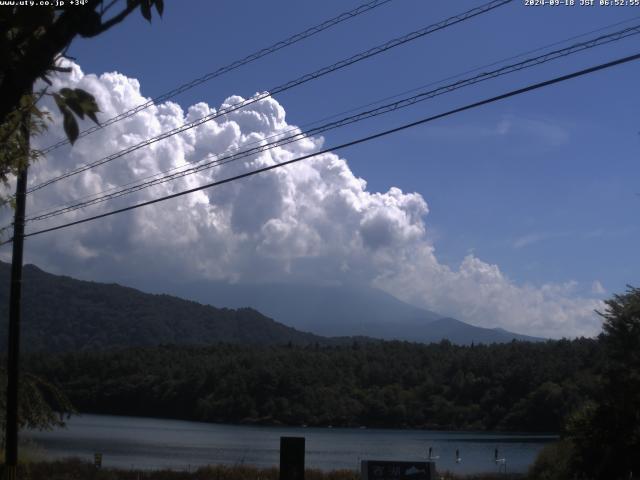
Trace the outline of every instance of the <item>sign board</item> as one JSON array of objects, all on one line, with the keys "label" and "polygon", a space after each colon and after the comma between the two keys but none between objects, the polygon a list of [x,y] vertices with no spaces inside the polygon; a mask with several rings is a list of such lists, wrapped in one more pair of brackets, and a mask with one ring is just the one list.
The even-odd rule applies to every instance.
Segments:
[{"label": "sign board", "polygon": [[100,453],[95,453],[94,456],[94,463],[96,468],[101,468],[102,464],[102,454]]},{"label": "sign board", "polygon": [[304,480],[305,468],[305,437],[281,437],[280,442],[280,471],[279,480]]},{"label": "sign board", "polygon": [[408,461],[391,461],[363,460],[361,463],[361,480],[436,480],[435,466],[435,462],[430,462],[418,461],[414,462]]}]

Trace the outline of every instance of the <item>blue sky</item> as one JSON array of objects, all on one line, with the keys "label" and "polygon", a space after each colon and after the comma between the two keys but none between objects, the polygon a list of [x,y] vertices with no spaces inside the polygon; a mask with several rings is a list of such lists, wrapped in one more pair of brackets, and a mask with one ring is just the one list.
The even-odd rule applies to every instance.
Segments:
[{"label": "blue sky", "polygon": [[[637,284],[640,197],[640,128],[638,78],[640,66],[635,63],[501,102],[354,148],[345,153],[354,172],[366,180],[371,190],[384,191],[392,186],[421,193],[430,206],[429,223],[442,262],[456,266],[470,250],[488,262],[495,263],[514,281],[537,283],[577,280],[584,289],[599,280],[608,292],[620,292],[627,283]],[[429,36],[278,96],[290,123],[303,124],[514,55],[640,15],[640,7],[526,7],[519,1],[492,12]],[[112,31],[96,39],[75,42],[70,52],[87,72],[118,71],[141,81],[143,94],[151,97],[359,4],[353,1],[319,2],[193,1],[167,3],[164,18],[149,25],[137,14]],[[232,93],[249,96],[369,47],[481,4],[476,1],[397,1],[192,90],[175,99],[185,107],[202,100],[215,105]],[[328,145],[447,109],[529,83],[638,51],[638,37],[632,38],[423,103],[404,112],[326,135]]]},{"label": "blue sky", "polygon": [[[272,174],[101,222],[34,238],[27,246],[27,259],[51,271],[99,281],[118,281],[143,288],[150,279],[193,277],[240,282],[368,283],[412,303],[479,325],[553,337],[597,334],[600,325],[592,310],[603,306],[598,301],[638,283],[640,136],[639,63],[632,63],[465,112]],[[531,7],[515,2],[313,81],[204,126],[131,155],[125,163],[119,161],[35,195],[30,204],[33,210],[69,201],[185,161],[199,161],[201,156],[330,116],[494,62],[617,23],[636,18],[606,32],[640,23],[640,7]],[[149,25],[138,13],[99,38],[74,42],[69,52],[80,67],[55,82],[92,90],[108,117],[359,5],[358,1],[273,1],[167,2],[164,17]],[[79,141],[72,149],[60,149],[30,172],[35,183],[67,170],[208,113],[234,94],[246,98],[394,38],[483,4],[479,1],[396,1],[193,89],[166,103]],[[403,110],[328,133],[318,139],[254,159],[243,167],[269,164],[340,143],[638,51],[640,35],[541,66],[453,92]],[[142,200],[220,178],[214,171],[137,197]],[[57,123],[39,143],[46,146],[61,134]],[[562,45],[593,37],[595,33]]]}]

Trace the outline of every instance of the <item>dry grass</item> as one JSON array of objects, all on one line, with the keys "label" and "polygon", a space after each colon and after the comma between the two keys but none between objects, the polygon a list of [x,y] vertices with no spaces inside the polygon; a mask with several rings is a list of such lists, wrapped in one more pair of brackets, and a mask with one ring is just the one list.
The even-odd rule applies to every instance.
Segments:
[{"label": "dry grass", "polygon": [[456,475],[449,472],[443,472],[439,478],[443,480],[526,480],[527,478],[526,474],[510,473],[486,473],[482,474],[460,475]]},{"label": "dry grass", "polygon": [[[190,472],[166,470],[145,471],[139,470],[126,470],[106,468],[97,469],[90,463],[76,459],[57,461],[33,461],[19,464],[18,477],[22,480],[278,480],[278,468],[259,468],[247,466],[211,466],[198,469]],[[305,480],[360,480],[360,472],[349,470],[339,470],[327,472],[308,468],[305,473]],[[464,476],[455,476],[445,473],[441,478],[448,480],[525,480],[526,476],[515,474],[488,474]]]},{"label": "dry grass", "polygon": [[[97,469],[90,463],[76,459],[70,459],[59,461],[40,461],[23,463],[19,465],[18,475],[21,480],[278,480],[278,468],[258,468],[247,466],[211,466],[198,469],[190,472],[166,470],[155,470],[151,471],[115,469],[107,468]],[[359,475],[356,471],[342,470],[328,472],[307,469],[304,480],[359,480]]]}]

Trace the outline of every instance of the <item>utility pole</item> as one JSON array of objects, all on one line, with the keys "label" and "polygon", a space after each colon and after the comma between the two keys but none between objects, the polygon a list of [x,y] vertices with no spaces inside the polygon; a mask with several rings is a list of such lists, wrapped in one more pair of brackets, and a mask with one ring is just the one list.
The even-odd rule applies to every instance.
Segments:
[{"label": "utility pole", "polygon": [[20,321],[24,233],[26,202],[27,173],[30,150],[30,113],[27,113],[21,125],[25,155],[24,165],[17,175],[16,194],[16,205],[15,209],[11,273],[9,319],[8,348],[8,360],[7,367],[8,381],[7,386],[5,440],[5,480],[15,480],[18,455],[18,395],[19,373]]}]

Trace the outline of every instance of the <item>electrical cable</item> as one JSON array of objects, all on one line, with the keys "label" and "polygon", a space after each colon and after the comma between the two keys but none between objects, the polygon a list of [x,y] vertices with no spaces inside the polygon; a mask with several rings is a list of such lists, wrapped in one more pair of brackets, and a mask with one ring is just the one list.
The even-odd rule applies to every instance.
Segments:
[{"label": "electrical cable", "polygon": [[[201,84],[282,49],[314,35],[345,21],[360,15],[392,1],[393,0],[373,0],[325,21],[319,24],[251,54],[243,58],[181,85],[144,103],[130,109],[103,122],[99,125],[95,125],[80,132],[77,138],[81,138],[94,132],[132,116],[155,104],[163,102]],[[70,143],[68,139],[64,139],[41,150],[42,155]]]},{"label": "electrical cable", "polygon": [[[381,99],[328,116],[276,134],[271,135],[262,139],[249,142],[245,146],[261,144],[263,141],[278,137],[284,134],[298,132],[300,129],[314,125],[379,104],[425,88],[443,83],[480,70],[485,70],[496,65],[556,46],[596,33],[637,20],[640,16],[636,16],[628,19],[611,24],[558,41],[524,52],[467,70],[414,88],[385,97]],[[139,182],[152,179],[187,166],[191,166],[192,162],[186,162],[180,165],[122,184],[107,188],[99,192],[79,197],[76,201],[83,201],[104,195],[108,192],[133,185]],[[31,214],[35,216],[69,206],[68,202],[39,210]],[[209,155],[197,163],[213,156]],[[614,35],[619,32],[615,32],[609,35]]]},{"label": "electrical cable", "polygon": [[[444,86],[363,112],[305,131],[300,131],[289,136],[231,154],[225,152],[221,154],[209,155],[188,169],[146,181],[139,180],[137,185],[127,186],[137,182],[124,185],[119,190],[109,194],[92,194],[93,199],[79,202],[59,208],[50,209],[44,213],[38,212],[27,219],[28,222],[48,219],[56,216],[110,200],[189,175],[279,147],[315,135],[347,125],[404,108],[449,92],[484,81],[529,68],[592,48],[608,44],[630,36],[640,34],[640,24],[628,28],[579,43],[513,64],[504,66],[491,72],[484,72],[478,75]],[[202,163],[205,159],[215,157],[213,161]],[[176,170],[178,166],[161,173],[166,173]],[[120,188],[116,187],[109,190]]]},{"label": "electrical cable", "polygon": [[[420,125],[508,98],[599,71],[640,59],[640,53],[621,58],[538,83],[533,84],[499,95],[428,117],[390,129],[386,130],[336,146],[286,161],[224,179],[158,198],[71,222],[23,234],[25,238],[62,229],[132,210],[224,184],[228,183],[299,162],[306,159],[334,151],[343,149],[383,137]],[[0,246],[12,242],[12,238],[0,244]]]},{"label": "electrical cable", "polygon": [[112,161],[125,155],[198,126],[204,123],[237,110],[325,75],[409,42],[482,14],[509,3],[514,0],[493,0],[485,4],[408,34],[391,40],[381,45],[375,47],[293,80],[243,101],[232,105],[146,140],[103,158],[87,164],[33,186],[26,192],[29,194],[56,182]]}]

